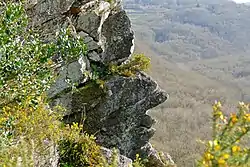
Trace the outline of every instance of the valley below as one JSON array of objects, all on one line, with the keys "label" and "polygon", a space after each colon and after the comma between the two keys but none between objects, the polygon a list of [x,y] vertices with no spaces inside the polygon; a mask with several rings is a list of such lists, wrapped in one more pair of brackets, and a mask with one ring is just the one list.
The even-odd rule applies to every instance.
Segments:
[{"label": "valley below", "polygon": [[202,144],[197,141],[198,139],[210,139],[212,106],[216,99],[221,101],[224,107],[224,111],[228,114],[235,111],[239,101],[250,102],[250,40],[250,7],[242,4],[237,4],[233,2],[225,0],[213,0],[209,1],[203,0],[198,1],[194,0],[156,0],[152,1],[148,0],[128,0],[123,3],[132,22],[133,28],[135,32],[136,42],[135,53],[142,53],[151,58],[151,68],[149,73],[170,96],[169,100],[149,113],[158,121],[155,125],[156,133],[151,142],[158,149],[170,153],[177,165],[186,167],[193,166],[204,149]]}]

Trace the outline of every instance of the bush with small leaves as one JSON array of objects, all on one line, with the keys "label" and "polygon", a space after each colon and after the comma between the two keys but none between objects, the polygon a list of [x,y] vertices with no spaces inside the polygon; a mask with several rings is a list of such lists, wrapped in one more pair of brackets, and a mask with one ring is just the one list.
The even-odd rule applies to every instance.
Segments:
[{"label": "bush with small leaves", "polygon": [[245,140],[249,141],[250,122],[250,118],[249,105],[242,103],[239,104],[239,110],[237,113],[233,113],[227,118],[222,110],[222,106],[220,102],[216,102],[216,103],[213,107],[213,116],[212,120],[213,122],[213,133],[212,140],[208,141],[206,145],[206,150],[202,158],[198,163],[198,166],[211,167],[228,167],[250,165],[250,153],[249,142],[245,144]]},{"label": "bush with small leaves", "polygon": [[136,158],[133,163],[133,166],[136,167],[145,167],[146,159],[144,160],[141,159],[139,155],[140,154],[136,154]]},{"label": "bush with small leaves", "polygon": [[[100,148],[101,147],[96,144],[94,136],[83,133],[79,133],[82,129],[77,124],[73,124],[74,128],[79,130],[79,132],[71,134],[66,138],[65,139],[60,141],[59,143],[59,147],[60,153],[59,152],[60,158],[60,162],[61,166],[70,166],[74,167],[87,166],[95,166],[97,167],[105,163],[104,158],[101,152]],[[75,134],[81,134],[79,135],[73,135]]]},{"label": "bush with small leaves", "polygon": [[49,89],[49,87],[55,78],[53,74],[55,65],[52,59],[56,54],[61,61],[68,62],[77,57],[85,56],[87,52],[86,46],[81,38],[72,37],[69,29],[62,29],[57,35],[55,40],[45,44],[39,37],[39,35],[34,33],[29,29],[27,29],[28,19],[23,6],[22,3],[14,2],[5,3],[1,1],[0,9],[1,7],[0,24],[0,96],[0,107],[13,102],[21,104],[24,98],[28,93],[31,98],[31,103],[36,103],[36,96],[38,96]]},{"label": "bush with small leaves", "polygon": [[[5,2],[0,2],[0,100],[0,166],[6,167],[23,166],[27,167],[36,165],[40,161],[46,161],[46,155],[50,154],[49,147],[59,145],[60,165],[65,167],[78,166],[88,166],[113,167],[118,166],[117,156],[114,156],[110,165],[101,154],[100,147],[95,142],[95,138],[91,135],[82,132],[83,126],[75,123],[71,125],[65,125],[62,121],[62,114],[64,109],[58,106],[54,108],[50,108],[46,96],[46,92],[55,78],[54,70],[55,64],[51,59],[56,55],[62,63],[69,62],[73,59],[86,55],[86,46],[80,38],[73,37],[69,29],[62,30],[56,35],[56,40],[45,44],[40,38],[38,34],[33,33],[32,30],[27,29],[28,19],[22,3],[17,1],[9,1]],[[133,73],[141,69],[146,69],[149,60],[137,55],[129,63],[118,66],[115,74],[125,75],[129,72]],[[136,166],[140,167],[140,163],[135,162]],[[126,67],[129,69],[126,73]]]},{"label": "bush with small leaves", "polygon": [[147,71],[150,67],[150,58],[147,57],[143,54],[135,54],[137,55],[132,55],[130,59],[129,59],[125,62],[119,65],[116,63],[112,63],[107,66],[105,65],[101,65],[97,66],[97,65],[93,63],[91,64],[92,72],[93,73],[85,72],[85,75],[90,77],[90,79],[100,85],[100,86],[102,89],[104,85],[106,80],[113,76],[120,75],[118,76],[130,77],[134,77],[138,71]]},{"label": "bush with small leaves", "polygon": [[149,69],[150,65],[150,59],[143,54],[138,54],[134,55],[126,62],[120,65],[112,64],[111,63],[109,67],[109,71],[112,75],[116,75],[129,76],[133,76],[139,71],[145,71]]},{"label": "bush with small leaves", "polygon": [[[28,19],[23,6],[21,2],[7,1],[9,2],[0,2],[0,46],[0,114],[0,166],[17,166],[18,164],[22,166],[34,166],[42,155],[48,155],[49,151],[48,147],[59,144],[62,141],[84,141],[86,148],[89,146],[89,150],[92,150],[94,139],[88,135],[79,133],[82,128],[75,124],[71,125],[65,125],[61,122],[62,118],[61,109],[58,107],[52,109],[48,107],[48,100],[46,97],[46,92],[49,88],[50,84],[54,81],[54,64],[51,58],[56,55],[64,62],[70,61],[77,56],[85,56],[86,52],[86,47],[82,40],[71,36],[69,29],[61,30],[57,35],[56,40],[45,44],[38,35],[27,29]],[[85,156],[93,163],[90,156]],[[95,158],[96,152],[92,152]]]}]

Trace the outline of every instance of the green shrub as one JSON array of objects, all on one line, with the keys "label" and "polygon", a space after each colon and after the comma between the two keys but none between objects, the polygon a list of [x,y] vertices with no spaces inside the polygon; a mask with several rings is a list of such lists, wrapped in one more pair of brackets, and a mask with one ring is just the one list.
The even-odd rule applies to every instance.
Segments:
[{"label": "green shrub", "polygon": [[112,63],[107,66],[99,63],[96,65],[95,63],[91,63],[92,73],[88,72],[85,72],[85,75],[91,78],[90,79],[90,80],[96,82],[102,89],[104,85],[106,80],[110,79],[113,76],[120,75],[118,76],[133,77],[135,76],[137,72],[142,71],[147,71],[150,67],[150,59],[143,54],[135,54],[137,55],[132,55],[131,58],[126,61],[126,62],[119,65],[116,63]]},{"label": "green shrub", "polygon": [[14,102],[21,104],[26,95],[32,96],[31,102],[35,103],[36,99],[35,97],[48,90],[49,87],[53,81],[54,77],[53,72],[54,72],[53,68],[55,65],[52,60],[53,56],[57,55],[66,63],[81,56],[85,56],[87,51],[86,46],[81,38],[73,38],[69,29],[62,29],[57,35],[56,40],[46,44],[40,40],[39,35],[32,32],[32,30],[27,29],[28,19],[23,6],[21,3],[15,3],[11,2],[7,3],[1,2],[0,8],[2,12],[0,16],[0,55],[1,59],[0,64],[0,100],[0,107],[6,104]]},{"label": "green shrub", "polygon": [[250,154],[249,143],[245,143],[244,140],[249,142],[250,118],[249,105],[242,103],[239,104],[239,110],[237,113],[233,113],[227,118],[223,113],[221,103],[217,102],[213,107],[213,133],[212,140],[208,141],[206,145],[206,150],[202,158],[198,163],[198,166],[213,167],[223,167],[246,166],[250,166],[250,158],[249,160]]},{"label": "green shrub", "polygon": [[[104,164],[104,158],[102,154],[101,155],[100,147],[95,142],[95,137],[87,134],[80,134],[82,135],[77,135],[73,137],[69,137],[69,138],[65,140],[61,140],[59,143],[60,155],[60,164],[63,166],[67,165],[68,166],[78,167],[85,166],[97,166],[101,164]],[[76,128],[78,127],[76,124]]]},{"label": "green shrub", "polygon": [[[38,158],[49,154],[49,146],[57,145],[63,141],[81,142],[85,145],[85,149],[89,148],[87,159],[90,163],[95,163],[98,147],[96,145],[96,152],[94,152],[94,139],[86,134],[79,133],[82,127],[75,124],[71,125],[65,125],[61,122],[62,118],[61,109],[58,107],[50,110],[45,93],[55,78],[53,71],[54,65],[52,58],[55,55],[59,55],[63,61],[67,63],[78,56],[85,56],[86,52],[86,47],[82,40],[71,36],[69,29],[60,31],[57,35],[56,40],[46,44],[41,41],[38,35],[27,29],[28,20],[22,3],[9,1],[8,3],[1,2],[0,7],[1,11],[0,20],[0,100],[0,166],[17,166],[18,162],[23,166],[33,166],[38,161],[43,160]],[[90,154],[94,157],[89,156]]]},{"label": "green shrub", "polygon": [[[0,89],[0,167],[10,167],[19,165],[27,167],[33,166],[41,161],[46,161],[46,157],[50,152],[49,147],[59,145],[60,163],[61,166],[88,166],[113,167],[117,166],[117,156],[113,155],[110,165],[101,153],[100,148],[95,142],[95,138],[91,135],[82,132],[84,126],[74,123],[71,125],[65,125],[62,121],[62,114],[64,109],[58,106],[52,109],[48,107],[48,100],[46,97],[46,92],[55,78],[54,69],[55,64],[52,60],[53,55],[58,55],[64,63],[70,62],[78,56],[85,56],[87,51],[86,47],[82,39],[73,37],[69,29],[61,30],[57,35],[56,40],[49,43],[44,44],[38,35],[27,29],[28,19],[23,6],[20,2],[9,1],[7,2],[0,2]],[[131,71],[139,70],[140,67],[146,67],[137,60],[144,60],[138,57],[131,60],[131,66],[123,65],[117,70],[125,70],[125,66],[129,67]],[[123,74],[119,72],[116,74]]]},{"label": "green shrub", "polygon": [[127,62],[120,65],[112,64],[111,63],[109,67],[109,71],[112,75],[116,75],[129,76],[133,76],[139,71],[145,71],[149,69],[150,65],[150,59],[143,54],[135,54],[137,55],[133,55]]}]

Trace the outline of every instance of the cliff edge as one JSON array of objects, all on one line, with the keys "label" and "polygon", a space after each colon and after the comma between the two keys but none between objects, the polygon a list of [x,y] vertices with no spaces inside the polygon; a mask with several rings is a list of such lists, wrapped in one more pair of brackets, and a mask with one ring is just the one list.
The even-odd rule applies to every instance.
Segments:
[{"label": "cliff edge", "polygon": [[[162,103],[167,100],[168,94],[159,88],[156,82],[145,73],[139,71],[134,77],[128,77],[116,75],[111,77],[104,82],[105,89],[89,84],[90,76],[93,76],[94,68],[98,68],[113,63],[120,64],[125,63],[133,53],[134,47],[134,34],[131,28],[131,23],[126,13],[122,8],[120,0],[66,0],[31,0],[27,2],[28,13],[30,20],[30,26],[42,35],[45,41],[53,40],[56,33],[62,28],[66,28],[70,26],[74,29],[75,35],[82,37],[87,46],[88,50],[87,56],[80,56],[72,60],[68,63],[58,63],[58,77],[55,83],[51,87],[48,93],[49,97],[53,100],[52,105],[60,104],[67,109],[64,116],[64,121],[68,123],[77,122],[84,120],[84,127],[87,132],[93,134],[97,137],[97,142],[104,147],[110,149],[114,147],[118,148],[121,154],[134,160],[136,152],[144,156],[148,156],[155,153],[149,142],[155,131],[152,126],[156,121],[147,114],[148,110]],[[73,83],[77,90],[73,92],[71,83]]]}]

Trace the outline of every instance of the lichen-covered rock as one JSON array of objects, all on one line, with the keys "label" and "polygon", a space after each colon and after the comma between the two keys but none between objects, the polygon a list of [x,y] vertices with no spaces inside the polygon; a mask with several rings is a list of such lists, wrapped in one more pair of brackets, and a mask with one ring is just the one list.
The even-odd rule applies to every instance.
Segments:
[{"label": "lichen-covered rock", "polygon": [[[152,108],[165,101],[169,97],[166,93],[160,89],[156,83],[150,77],[143,73],[139,73],[133,77],[114,76],[105,83],[104,88],[90,82],[88,77],[84,75],[87,72],[92,72],[90,64],[94,63],[108,66],[110,62],[123,63],[130,57],[133,52],[134,46],[134,35],[131,29],[131,24],[126,12],[122,9],[120,0],[113,0],[109,2],[104,0],[29,0],[27,5],[28,13],[31,21],[30,26],[43,36],[45,41],[54,40],[55,35],[61,28],[65,28],[69,25],[75,27],[75,33],[83,38],[88,48],[88,55],[65,65],[59,69],[59,75],[56,81],[51,87],[48,93],[49,97],[53,99],[51,105],[61,104],[67,109],[63,120],[68,123],[80,121],[84,121],[84,127],[87,132],[96,135],[98,143],[107,148],[117,147],[121,154],[133,159],[137,152],[141,152],[147,156],[149,152],[143,148],[149,143],[149,139],[153,136],[155,131],[152,127],[155,121],[147,114],[147,110]],[[71,84],[75,85],[77,89],[76,93],[71,91]]]},{"label": "lichen-covered rock", "polygon": [[49,98],[53,98],[57,95],[67,91],[68,90],[72,87],[72,84],[77,84],[77,85],[86,81],[86,77],[83,74],[84,70],[85,72],[88,66],[88,60],[84,57],[80,58],[79,59],[79,60],[69,63],[60,68],[59,73],[59,75],[54,84],[52,84],[48,93]]},{"label": "lichen-covered rock", "polygon": [[[45,151],[43,153],[38,155],[35,152],[34,154],[35,158],[33,159],[35,159],[34,166],[37,167],[58,167],[59,161],[59,156],[58,147],[56,145],[49,143],[51,142],[45,141],[47,146],[47,150],[43,150]],[[21,162],[23,161],[20,162],[20,167],[22,167],[23,166]]]},{"label": "lichen-covered rock", "polygon": [[101,53],[102,51],[100,47],[96,41],[86,33],[82,31],[81,31],[77,34],[84,39],[84,43],[87,45],[88,51],[98,51],[98,49]]},{"label": "lichen-covered rock", "polygon": [[129,19],[125,12],[126,11],[121,11],[112,15],[105,20],[102,31],[103,31],[103,36],[105,37],[106,41],[105,45],[105,49],[103,53],[103,58],[104,62],[116,61],[117,62],[126,60],[128,58],[127,57],[134,51],[130,49],[133,48],[133,43],[134,35],[130,28],[130,24],[131,24]]},{"label": "lichen-covered rock", "polygon": [[176,166],[173,160],[172,159],[172,158],[168,153],[158,152],[156,149],[155,150],[149,142],[148,144],[144,146],[141,150],[145,153],[146,151],[147,155],[146,154],[147,158],[148,161],[146,165],[148,167],[167,167],[165,166],[172,167],[176,167]]},{"label": "lichen-covered rock", "polygon": [[121,62],[124,61],[132,54],[134,46],[133,40],[134,36],[131,26],[130,20],[121,6],[121,2],[118,0],[111,1],[110,3],[104,0],[31,0],[27,6],[29,15],[31,19],[31,23],[30,26],[34,28],[43,35],[46,40],[53,40],[55,33],[60,30],[58,29],[65,28],[72,23],[78,34],[84,38],[90,51],[91,50],[98,51],[100,54],[100,59],[98,61],[106,63],[117,61]]},{"label": "lichen-covered rock", "polygon": [[108,163],[112,163],[112,159],[113,157],[117,158],[118,166],[119,167],[131,167],[132,165],[132,160],[124,156],[119,154],[118,152],[116,156],[114,152],[114,151],[111,150],[103,147],[101,147],[101,150],[104,156],[108,161]]},{"label": "lichen-covered rock", "polygon": [[148,110],[167,100],[167,94],[159,88],[157,84],[148,76],[145,74],[141,73],[134,77],[122,77],[118,76],[111,79],[105,84],[105,89],[98,88],[98,86],[94,86],[81,89],[72,95],[71,106],[72,113],[64,118],[67,122],[78,121],[83,113],[86,115],[86,119],[84,123],[86,130],[91,133],[96,134],[98,142],[105,147],[110,148],[115,147],[119,148],[121,154],[134,159],[135,153],[148,143],[150,138],[152,137],[155,131],[151,126],[153,125],[154,121],[147,113]]}]

